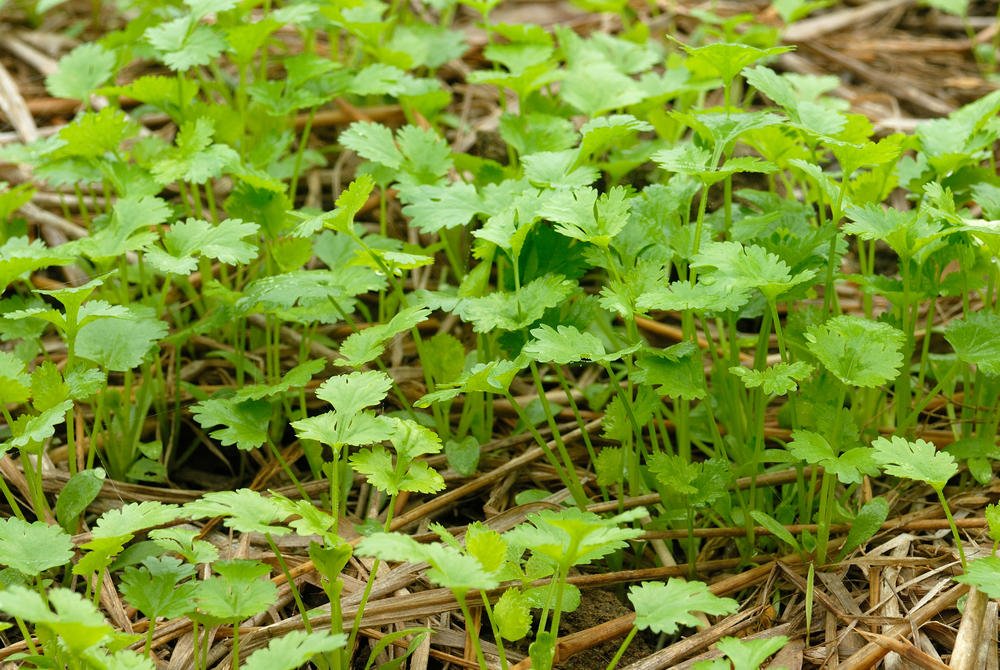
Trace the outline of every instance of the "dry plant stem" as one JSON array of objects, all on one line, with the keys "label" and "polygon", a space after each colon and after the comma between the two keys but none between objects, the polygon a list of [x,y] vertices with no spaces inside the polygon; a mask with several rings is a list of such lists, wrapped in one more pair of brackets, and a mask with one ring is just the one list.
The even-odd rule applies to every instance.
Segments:
[{"label": "dry plant stem", "polygon": [[[895,638],[909,635],[913,629],[927,622],[934,616],[956,604],[959,598],[967,592],[969,587],[963,584],[959,584],[950,588],[910,614],[906,623],[894,626],[886,632],[886,637]],[[839,665],[839,670],[862,670],[873,667],[891,650],[875,642],[871,642],[846,659]]]},{"label": "dry plant stem", "polygon": [[974,587],[970,589],[950,661],[951,669],[956,670],[974,670],[979,667],[978,662],[981,648],[989,644],[991,640],[985,638],[984,633],[987,628],[986,615],[989,598],[983,593]]}]

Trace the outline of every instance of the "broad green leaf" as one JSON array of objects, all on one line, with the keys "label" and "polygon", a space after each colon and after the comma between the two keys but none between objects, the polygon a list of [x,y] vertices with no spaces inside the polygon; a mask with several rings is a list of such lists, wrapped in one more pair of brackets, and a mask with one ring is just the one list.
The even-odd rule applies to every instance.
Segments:
[{"label": "broad green leaf", "polygon": [[575,507],[557,512],[545,510],[527,515],[527,521],[504,535],[509,544],[527,548],[558,566],[570,566],[590,563],[628,545],[626,541],[641,535],[642,529],[619,527],[618,523],[626,523],[646,515],[645,508],[640,508],[606,519],[589,512],[583,512]]},{"label": "broad green leaf", "polygon": [[640,383],[653,387],[659,395],[676,398],[699,399],[705,397],[707,392],[701,351],[689,342],[683,342],[663,350],[648,350],[637,362],[638,370],[633,378]]},{"label": "broad green leaf", "polygon": [[140,567],[130,566],[124,570],[119,586],[121,592],[127,602],[151,619],[180,617],[192,611],[194,607],[192,600],[197,590],[197,581],[187,581],[194,576],[195,566],[170,556],[146,558]]},{"label": "broad green leaf", "polygon": [[58,496],[55,507],[56,517],[61,527],[68,532],[74,532],[77,519],[96,498],[101,489],[105,479],[105,471],[100,468],[78,471],[69,479]]},{"label": "broad green leaf", "polygon": [[344,445],[354,445],[359,446],[377,443],[387,440],[393,429],[385,416],[377,416],[370,412],[360,412],[356,414],[346,414],[342,412],[327,412],[320,415],[299,420],[292,423],[298,437],[305,440],[315,440],[338,449]]},{"label": "broad green leaf", "polygon": [[390,321],[384,324],[377,324],[354,333],[344,340],[339,351],[344,356],[346,364],[355,367],[359,367],[374,360],[383,353],[388,340],[415,327],[429,316],[431,310],[421,307],[409,307],[401,310],[394,315]]},{"label": "broad green leaf", "polygon": [[259,225],[252,223],[246,223],[239,219],[226,219],[215,225],[199,219],[190,218],[174,224],[162,235],[164,250],[154,247],[146,252],[146,259],[155,268],[166,273],[187,275],[197,269],[197,258],[202,257],[218,260],[225,264],[232,265],[249,263],[257,257],[259,250],[253,242],[246,239],[259,231]]},{"label": "broad green leaf", "polygon": [[267,441],[269,424],[272,414],[272,404],[266,400],[239,400],[235,398],[218,397],[201,401],[194,405],[191,410],[196,421],[206,429],[218,426],[223,426],[210,432],[210,436],[217,439],[225,446],[234,444],[241,450],[249,450],[260,447]]},{"label": "broad green leaf", "polygon": [[42,240],[30,240],[26,237],[18,236],[7,239],[0,247],[0,290],[5,290],[7,286],[23,275],[36,270],[52,265],[59,265],[71,262],[71,258],[62,250],[49,248]]},{"label": "broad green leaf", "polygon": [[689,281],[678,280],[665,285],[659,285],[639,295],[636,304],[639,309],[646,310],[654,309],[659,310],[684,311],[693,310],[701,312],[714,313],[739,310],[752,299],[750,287],[737,285],[726,282],[705,282],[701,280],[692,285]]},{"label": "broad green leaf", "polygon": [[51,95],[58,97],[86,100],[93,91],[104,83],[113,75],[116,60],[114,54],[97,43],[84,43],[60,59],[57,70],[46,78],[46,87]]},{"label": "broad green leaf", "polygon": [[310,217],[295,211],[293,215],[304,219],[295,230],[295,235],[302,237],[308,237],[325,227],[338,232],[346,232],[353,226],[354,218],[366,203],[375,185],[374,179],[369,174],[361,174],[338,196],[333,212],[325,212]]},{"label": "broad green leaf", "polygon": [[545,200],[540,213],[543,217],[554,222],[556,230],[565,236],[606,248],[628,222],[630,211],[630,201],[624,188],[617,186],[599,196],[595,189],[588,187],[578,189],[557,191]]},{"label": "broad green leaf", "polygon": [[172,70],[182,72],[196,66],[207,65],[217,58],[227,47],[226,41],[215,28],[198,24],[196,16],[188,15],[147,29],[144,37],[158,53],[165,64]]},{"label": "broad green leaf", "polygon": [[220,619],[237,622],[262,612],[275,603],[277,596],[277,586],[266,577],[270,571],[270,566],[254,560],[230,560],[216,562],[212,568],[219,574],[200,583],[195,596],[195,602],[199,609],[210,616]]},{"label": "broad green leaf", "polygon": [[392,379],[385,373],[380,371],[364,371],[331,377],[321,384],[316,391],[316,397],[329,403],[339,413],[346,415],[352,415],[364,408],[376,405],[382,402],[393,383]]},{"label": "broad green leaf", "polygon": [[20,586],[11,586],[0,591],[0,610],[33,623],[47,630],[62,644],[73,658],[81,658],[85,651],[93,647],[112,634],[113,630],[92,602],[75,592],[65,588],[53,588],[46,593],[48,603],[55,611],[50,610],[38,594]]},{"label": "broad green leaf", "polygon": [[826,368],[845,384],[861,387],[876,387],[894,380],[903,363],[902,348],[905,339],[903,333],[889,324],[873,321],[859,316],[841,315],[833,318],[822,324],[810,328],[806,334],[808,348]]},{"label": "broad green leaf", "polygon": [[223,517],[224,525],[238,532],[256,532],[278,536],[292,532],[286,525],[274,525],[288,516],[279,505],[270,498],[250,489],[243,488],[236,490],[205,493],[201,498],[187,503],[183,507],[184,513],[192,518]]},{"label": "broad green leaf", "polygon": [[166,185],[176,181],[182,181],[194,184],[203,184],[210,179],[220,177],[226,172],[236,168],[240,162],[239,156],[229,145],[212,142],[216,131],[215,122],[207,117],[199,117],[194,120],[182,124],[175,141],[176,146],[159,156],[152,168],[152,174],[160,184]]},{"label": "broad green leaf", "polygon": [[504,360],[494,360],[487,363],[478,363],[454,382],[446,385],[447,387],[423,396],[414,403],[415,407],[424,408],[433,403],[451,399],[463,392],[480,392],[502,394],[506,392],[517,373],[526,366],[527,361],[520,357],[514,361]]},{"label": "broad green leaf", "polygon": [[958,467],[951,455],[942,451],[938,451],[934,444],[919,439],[912,442],[895,435],[890,438],[878,437],[872,443],[874,460],[889,474],[900,477],[928,483],[937,490],[942,490],[947,481],[958,473]]},{"label": "broad green leaf", "polygon": [[441,230],[465,226],[478,214],[483,211],[483,203],[474,186],[463,182],[456,182],[445,185],[423,185],[401,186],[400,191],[400,200],[404,203],[403,214],[411,218],[410,224],[427,233],[436,233]]},{"label": "broad green leaf", "polygon": [[727,84],[732,81],[741,70],[751,64],[763,59],[791,51],[795,47],[773,47],[764,49],[741,43],[718,42],[699,47],[682,46],[689,56],[688,67],[694,69],[704,67],[718,75]]},{"label": "broad green leaf", "polygon": [[37,415],[31,415],[23,414],[15,419],[14,423],[10,426],[12,437],[0,446],[0,454],[10,449],[19,449],[34,450],[55,434],[55,427],[66,420],[66,414],[73,406],[73,400],[65,400],[45,410]]},{"label": "broad green leaf", "polygon": [[963,318],[951,320],[945,328],[945,337],[954,350],[959,360],[975,366],[985,375],[992,377],[1000,376],[1000,338],[996,337],[1000,329],[1000,315],[990,312],[983,311],[972,313]]},{"label": "broad green leaf", "polygon": [[740,607],[734,599],[716,597],[703,582],[693,581],[689,582],[672,577],[666,584],[662,582],[647,582],[630,587],[628,596],[636,611],[635,626],[640,629],[648,629],[656,633],[675,633],[680,625],[694,627],[700,626],[701,622],[692,612],[700,612],[712,615],[730,614]]},{"label": "broad green leaf", "polygon": [[76,352],[80,357],[93,361],[107,370],[124,372],[140,365],[149,353],[167,334],[168,329],[167,324],[153,317],[149,311],[132,308],[130,316],[121,318],[103,318],[94,320],[80,328],[76,340]]},{"label": "broad green leaf", "polygon": [[364,121],[358,121],[350,125],[347,130],[340,134],[339,139],[340,144],[354,151],[365,158],[394,170],[399,169],[403,161],[403,156],[396,145],[393,136],[392,130],[379,123]]},{"label": "broad green leaf", "polygon": [[597,180],[601,173],[595,168],[586,164],[578,165],[579,150],[566,150],[564,151],[553,151],[539,152],[523,156],[522,161],[525,176],[532,185],[537,187],[558,189],[583,187],[588,186]]},{"label": "broad green leaf", "polygon": [[144,501],[135,503],[128,503],[120,508],[107,511],[100,516],[93,528],[92,533],[95,538],[111,538],[125,536],[131,536],[141,530],[169,523],[187,515],[175,504],[164,504],[157,501]]},{"label": "broad green leaf", "polygon": [[494,605],[493,614],[497,624],[500,634],[504,639],[514,641],[522,639],[527,635],[531,628],[532,619],[528,600],[518,588],[510,588],[503,593]]},{"label": "broad green leaf", "polygon": [[531,334],[534,338],[523,349],[524,353],[541,362],[552,362],[562,365],[583,360],[598,361],[606,359],[606,350],[600,339],[589,333],[581,332],[573,326],[559,325],[554,329],[546,323],[532,330]]},{"label": "broad green leaf", "polygon": [[449,468],[453,470],[461,476],[466,477],[474,475],[478,466],[481,454],[480,444],[474,436],[467,436],[461,440],[449,440],[445,443],[444,450]]},{"label": "broad green leaf", "polygon": [[58,526],[45,524],[39,521],[29,523],[14,517],[0,520],[0,565],[5,565],[13,568],[26,576],[36,576],[49,569],[64,565],[69,562],[73,555],[73,545],[71,537]]},{"label": "broad green leaf", "polygon": [[330,652],[345,646],[347,639],[346,634],[315,631],[310,633],[294,630],[281,637],[272,639],[266,648],[258,650],[249,656],[242,666],[245,670],[294,670],[304,665],[318,654]]},{"label": "broad green leaf", "polygon": [[884,497],[876,497],[866,503],[859,511],[850,525],[850,529],[841,552],[842,557],[847,555],[865,543],[877,533],[889,515],[889,506]]},{"label": "broad green leaf", "polygon": [[93,259],[106,262],[130,251],[145,249],[157,238],[157,233],[150,228],[165,223],[171,212],[166,202],[155,196],[129,197],[120,198],[114,205],[111,216],[106,225],[82,240],[80,247],[83,253]]},{"label": "broad green leaf", "polygon": [[523,285],[518,290],[502,293],[492,293],[484,297],[463,299],[455,306],[454,313],[467,322],[472,323],[476,332],[486,333],[496,330],[515,331],[530,325],[542,317],[546,310],[560,304],[578,288],[576,284],[557,275],[547,274]]},{"label": "broad green leaf", "polygon": [[798,388],[798,382],[808,378],[814,370],[813,366],[802,361],[798,361],[791,363],[779,363],[761,370],[749,369],[739,366],[730,367],[729,371],[740,378],[746,388],[762,388],[765,394],[772,395],[785,395],[794,391]]},{"label": "broad green leaf", "polygon": [[838,455],[825,436],[819,433],[800,429],[792,431],[792,439],[787,445],[787,449],[795,458],[824,468],[828,473],[836,476],[844,484],[861,483],[863,475],[877,475],[878,471],[871,449],[863,447],[850,449]]},{"label": "broad green leaf", "polygon": [[[732,670],[758,670],[768,658],[785,646],[789,640],[786,636],[779,635],[777,636],[742,640],[731,637],[723,638],[716,643],[716,647],[719,651],[723,652],[732,664]],[[731,667],[726,662],[726,668]],[[700,669],[696,663],[695,668]]]},{"label": "broad green leaf", "polygon": [[991,598],[1000,598],[1000,556],[990,556],[969,561],[964,574],[957,576],[954,580],[974,586]]},{"label": "broad green leaf", "polygon": [[53,158],[104,158],[106,154],[118,151],[122,142],[138,133],[138,126],[122,111],[109,106],[97,112],[87,112],[78,116],[73,122],[62,127],[57,137],[64,143],[52,154]]},{"label": "broad green leaf", "polygon": [[653,126],[629,114],[616,114],[589,119],[580,129],[581,139],[581,154],[593,156],[622,145],[633,138],[638,132],[649,132],[653,130]]},{"label": "broad green leaf", "polygon": [[208,541],[197,539],[199,531],[194,529],[174,527],[150,530],[149,538],[164,550],[179,554],[190,564],[210,564],[219,558],[219,550]]},{"label": "broad green leaf", "polygon": [[26,371],[24,362],[12,353],[5,351],[0,351],[0,403],[7,405],[24,403],[31,396],[31,377]]},{"label": "broad green leaf", "polygon": [[774,300],[781,294],[800,284],[806,283],[816,275],[814,270],[805,270],[792,276],[789,266],[777,256],[756,245],[743,245],[738,242],[709,242],[692,258],[691,267],[706,270],[700,281],[709,284],[721,284],[720,289],[726,291],[737,291],[747,288],[755,288],[761,291],[768,300]]},{"label": "broad green leaf", "polygon": [[428,579],[437,584],[458,593],[464,593],[472,589],[484,590],[497,587],[498,580],[486,571],[477,559],[465,554],[455,547],[440,543],[420,544],[409,536],[396,533],[388,533],[378,532],[363,538],[356,547],[356,554],[374,556],[383,560],[403,562],[427,562],[432,566],[426,573]]}]

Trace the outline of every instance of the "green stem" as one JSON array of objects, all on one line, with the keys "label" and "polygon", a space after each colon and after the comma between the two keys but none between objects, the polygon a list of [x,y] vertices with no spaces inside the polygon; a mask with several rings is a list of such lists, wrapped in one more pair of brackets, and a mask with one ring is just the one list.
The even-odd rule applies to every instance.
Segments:
[{"label": "green stem", "polygon": [[606,668],[606,670],[613,670],[616,668],[625,652],[631,643],[638,631],[639,630],[634,625],[616,652],[614,656]]},{"label": "green stem", "polygon": [[939,487],[932,485],[938,497],[950,527],[960,559],[963,571],[966,571],[967,567],[966,557],[957,525],[951,511],[943,492],[943,486]]},{"label": "green stem", "polygon": [[265,537],[271,549],[274,553],[279,566],[285,578],[297,607],[302,617],[303,626],[307,633],[312,633],[312,628],[308,615],[307,610],[303,602],[299,591],[292,575],[287,566],[282,554],[273,539],[271,533],[265,533]]}]

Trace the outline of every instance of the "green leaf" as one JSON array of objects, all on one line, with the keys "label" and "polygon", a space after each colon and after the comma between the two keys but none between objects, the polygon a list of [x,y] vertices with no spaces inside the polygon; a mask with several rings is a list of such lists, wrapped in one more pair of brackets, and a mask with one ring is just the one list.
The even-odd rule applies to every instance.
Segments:
[{"label": "green leaf", "polygon": [[93,538],[109,538],[125,536],[130,536],[144,529],[169,523],[184,516],[180,508],[173,504],[164,504],[157,501],[145,501],[125,504],[121,508],[109,510],[101,515],[92,529]]},{"label": "green leaf", "polygon": [[638,370],[634,376],[635,380],[645,385],[654,387],[658,395],[676,398],[699,399],[705,397],[707,390],[701,352],[698,348],[689,342],[684,342],[661,350],[647,350],[646,354],[637,363]]},{"label": "green leaf", "polygon": [[17,418],[11,428],[12,437],[0,447],[0,453],[12,449],[19,449],[34,450],[55,434],[55,427],[66,420],[66,414],[73,406],[73,400],[65,400],[34,416],[23,414]]},{"label": "green leaf", "polygon": [[889,474],[904,478],[925,482],[940,492],[949,479],[958,474],[958,467],[951,455],[942,451],[938,451],[934,444],[919,439],[912,442],[895,435],[890,438],[878,437],[872,443],[874,460]]},{"label": "green leaf", "polygon": [[156,239],[157,233],[149,229],[166,221],[171,212],[170,207],[162,199],[152,196],[130,196],[119,199],[115,204],[109,222],[102,228],[81,241],[80,246],[82,252],[90,258],[105,262],[129,252],[146,248]]},{"label": "green leaf", "polygon": [[419,408],[424,408],[433,403],[451,399],[463,392],[480,392],[501,394],[506,392],[516,375],[528,362],[520,357],[514,361],[504,360],[494,360],[487,363],[478,363],[447,387],[425,395],[416,401],[413,405]]},{"label": "green leaf", "polygon": [[164,249],[152,248],[146,254],[147,261],[155,268],[165,273],[186,275],[197,270],[197,257],[214,259],[229,265],[244,264],[251,262],[258,256],[259,250],[255,243],[245,239],[257,234],[260,228],[257,224],[244,222],[239,219],[226,219],[214,225],[204,220],[189,218],[182,222],[174,223],[162,236]]},{"label": "green leaf", "polygon": [[346,445],[366,445],[384,441],[391,433],[391,425],[385,416],[375,416],[370,412],[362,412],[352,415],[339,412],[328,412],[317,416],[295,421],[292,425],[300,439],[318,441],[336,448]]},{"label": "green leaf", "polygon": [[806,334],[808,348],[826,368],[845,384],[861,387],[876,387],[894,380],[903,363],[902,348],[905,338],[902,332],[888,324],[874,321],[858,316],[842,315],[810,328]]},{"label": "green leaf", "polygon": [[745,246],[738,242],[709,242],[692,258],[691,267],[706,270],[699,279],[706,284],[718,284],[721,291],[739,291],[748,288],[758,288],[768,300],[774,300],[781,294],[798,285],[809,281],[816,275],[814,270],[805,270],[792,276],[788,265],[777,256],[756,245]]},{"label": "green leaf", "polygon": [[964,574],[957,576],[954,580],[974,586],[991,598],[1000,598],[1000,556],[990,556],[969,561]]},{"label": "green leaf", "polygon": [[192,601],[198,587],[196,581],[185,581],[194,576],[196,567],[171,556],[149,557],[144,560],[141,567],[130,566],[125,569],[120,581],[119,588],[126,601],[152,620],[160,617],[173,618],[182,616],[192,611],[194,607]]},{"label": "green leaf", "polygon": [[787,446],[790,453],[796,458],[811,464],[821,466],[830,474],[837,476],[841,482],[846,484],[861,483],[863,475],[876,475],[878,472],[871,449],[861,447],[848,450],[838,456],[825,436],[818,433],[805,430],[796,430],[792,432],[792,439]]},{"label": "green leaf", "polygon": [[5,351],[0,351],[0,404],[6,405],[19,404],[27,401],[31,394],[31,377],[26,371],[24,362],[12,353]]},{"label": "green leaf", "polygon": [[724,637],[716,643],[716,648],[727,656],[731,660],[733,670],[758,670],[765,661],[788,643],[788,638],[781,635],[770,637],[741,640],[731,637]]},{"label": "green leaf", "polygon": [[358,121],[350,125],[347,130],[340,134],[339,139],[340,144],[354,151],[362,157],[385,166],[396,171],[402,166],[403,156],[394,141],[392,130],[382,124],[366,121]]},{"label": "green leaf", "polygon": [[773,47],[764,49],[741,43],[718,42],[699,47],[682,46],[689,56],[688,67],[694,70],[703,67],[715,73],[727,84],[732,81],[742,69],[757,61],[791,51],[795,47]]},{"label": "green leaf", "polygon": [[73,545],[71,537],[58,526],[45,524],[39,521],[29,523],[14,517],[0,520],[0,565],[7,565],[27,576],[36,576],[49,569],[64,565],[69,562],[73,555]]},{"label": "green leaf", "polygon": [[342,191],[335,202],[335,209],[331,212],[323,212],[314,216],[308,216],[300,212],[291,212],[295,216],[303,220],[295,229],[295,235],[301,237],[309,237],[324,227],[339,232],[347,232],[352,229],[355,217],[366,203],[376,183],[370,174],[361,174],[347,188]]},{"label": "green leaf", "polygon": [[415,458],[421,455],[439,453],[442,449],[440,438],[432,431],[412,421],[395,418],[388,418],[394,428],[389,438],[396,452],[396,459],[382,446],[362,450],[351,456],[350,461],[355,470],[366,476],[369,483],[382,491],[395,495],[402,491],[433,493],[446,488],[443,477],[423,462],[415,462]]},{"label": "green leaf", "polygon": [[429,316],[430,310],[423,307],[410,307],[398,311],[388,323],[374,325],[354,333],[344,340],[339,351],[345,358],[345,363],[353,367],[359,367],[374,360],[383,353],[388,340],[415,327]]},{"label": "green leaf", "polygon": [[759,510],[751,510],[750,514],[753,519],[772,534],[790,547],[796,552],[801,551],[800,545],[792,533],[779,522],[771,516]]},{"label": "green leaf", "polygon": [[278,536],[292,532],[286,525],[274,525],[288,516],[278,503],[270,498],[250,489],[243,488],[238,490],[211,492],[205,494],[199,499],[184,504],[184,513],[192,518],[223,517],[225,526],[239,532],[256,532]]},{"label": "green leaf", "polygon": [[242,666],[246,670],[294,670],[304,665],[318,654],[330,652],[345,646],[348,638],[342,633],[333,634],[327,631],[309,632],[294,630],[281,637],[272,639],[266,649],[260,649],[253,653]]},{"label": "green leaf", "polygon": [[97,609],[95,605],[76,592],[63,588],[53,588],[46,593],[48,601],[55,611],[51,611],[38,593],[14,584],[0,591],[0,610],[13,616],[29,621],[46,630],[65,647],[72,658],[82,658],[84,653],[111,635],[114,631]]},{"label": "green leaf", "polygon": [[316,391],[316,397],[329,403],[339,414],[352,415],[364,408],[376,405],[382,402],[393,383],[392,379],[385,373],[380,371],[364,371],[331,377],[320,385]]},{"label": "green leaf", "polygon": [[80,100],[87,100],[90,94],[113,75],[116,61],[114,54],[96,43],[84,43],[60,59],[57,70],[46,77],[46,87],[50,94],[56,97],[70,98]]},{"label": "green leaf", "polygon": [[955,351],[958,359],[968,364],[974,365],[985,375],[992,377],[1000,376],[1000,338],[996,337],[1000,329],[1000,315],[986,311],[972,313],[963,318],[951,320],[945,328],[945,338]]},{"label": "green leaf", "polygon": [[583,512],[576,508],[559,511],[545,510],[527,515],[527,521],[504,535],[509,544],[529,548],[533,554],[542,556],[557,566],[570,566],[590,563],[628,545],[626,541],[642,534],[641,529],[617,527],[619,523],[627,523],[645,515],[645,508],[638,508],[617,516],[606,519],[590,512]]},{"label": "green leaf", "polygon": [[56,517],[61,527],[68,532],[74,532],[77,520],[90,504],[95,500],[101,489],[105,479],[105,471],[100,468],[78,471],[69,479],[58,496],[55,508]]},{"label": "green leaf", "polygon": [[864,544],[876,534],[888,517],[889,511],[888,502],[882,497],[876,497],[866,503],[859,511],[850,525],[850,529],[840,554],[842,558]]},{"label": "green leaf", "polygon": [[519,640],[525,637],[531,629],[532,620],[529,602],[521,590],[516,588],[510,588],[503,593],[494,605],[493,615],[502,638],[513,641]]},{"label": "green leaf", "polygon": [[220,177],[226,172],[236,168],[240,163],[239,155],[228,145],[212,142],[216,130],[214,121],[206,117],[199,117],[191,121],[182,124],[175,141],[176,146],[159,156],[151,171],[156,180],[163,186],[176,181],[182,181],[192,184],[203,184],[210,179]]},{"label": "green leaf", "polygon": [[589,119],[580,129],[581,139],[581,154],[589,156],[597,155],[627,143],[639,132],[649,132],[653,130],[653,126],[629,114],[616,114],[612,115]]},{"label": "green leaf", "polygon": [[575,283],[557,275],[547,274],[521,286],[514,291],[502,293],[492,293],[484,297],[463,299],[456,306],[453,312],[465,321],[473,324],[475,332],[486,333],[496,330],[515,331],[530,325],[542,317],[546,310],[562,303],[578,287]]},{"label": "green leaf", "polygon": [[137,308],[131,308],[128,318],[103,318],[94,320],[80,328],[76,340],[76,352],[80,357],[93,361],[107,370],[124,372],[140,365],[157,343],[166,336],[168,329],[167,324],[153,317],[152,310],[141,310]]},{"label": "green leaf", "polygon": [[741,366],[730,367],[728,371],[740,378],[746,388],[753,388],[762,387],[765,394],[778,396],[788,394],[798,389],[798,382],[809,377],[813,371],[813,366],[802,361],[798,361],[791,363],[779,363],[762,370],[747,369]]},{"label": "green leaf", "polygon": [[122,142],[138,133],[138,126],[121,110],[108,106],[97,112],[88,112],[80,115],[71,123],[62,127],[57,137],[65,143],[53,153],[53,158],[67,158],[71,157],[88,158],[102,158],[108,153],[117,152]]},{"label": "green leaf", "polygon": [[378,532],[363,538],[357,546],[356,553],[360,555],[374,556],[383,560],[414,562],[427,562],[432,566],[426,573],[427,578],[434,583],[459,593],[474,589],[484,590],[497,587],[498,580],[485,570],[478,560],[463,553],[455,547],[439,543],[422,544],[417,542],[411,537],[397,533]]},{"label": "green leaf", "polygon": [[1000,504],[991,504],[986,507],[984,511],[984,515],[988,525],[989,535],[994,542],[1000,543]]},{"label": "green leaf", "polygon": [[463,182],[456,182],[445,185],[406,185],[400,187],[400,200],[404,203],[403,214],[411,218],[410,224],[427,233],[436,233],[443,229],[449,229],[467,225],[476,215],[483,211],[484,205],[474,186]]},{"label": "green leaf", "polygon": [[671,634],[677,631],[680,625],[695,627],[700,626],[701,622],[692,612],[700,612],[713,615],[729,614],[738,610],[739,606],[735,600],[715,596],[703,582],[693,581],[689,582],[672,577],[666,584],[659,582],[647,582],[630,587],[628,596],[636,611],[635,626],[640,629],[648,629],[655,633],[664,633]]},{"label": "green leaf", "polygon": [[0,247],[0,290],[4,290],[15,280],[29,272],[52,265],[69,263],[72,259],[63,250],[50,248],[40,240],[30,240],[26,237],[10,237]]},{"label": "green leaf", "polygon": [[469,477],[475,474],[480,460],[481,451],[479,442],[472,436],[467,436],[461,440],[448,440],[445,444],[444,451],[449,468],[464,477]]},{"label": "green leaf", "polygon": [[606,359],[606,350],[600,339],[589,333],[583,333],[573,326],[559,325],[554,329],[545,323],[531,330],[531,335],[536,338],[523,347],[523,352],[540,362],[552,362],[562,365],[583,360],[597,361]]},{"label": "green leaf", "polygon": [[578,189],[556,191],[545,200],[541,210],[542,216],[554,222],[556,230],[565,236],[594,244],[604,248],[608,247],[613,239],[624,227],[629,220],[630,204],[626,191],[623,187],[617,186],[599,196],[594,188],[586,187]]},{"label": "green leaf", "polygon": [[216,561],[212,568],[219,574],[200,583],[195,598],[195,602],[200,610],[212,617],[229,621],[238,622],[262,612],[275,603],[277,596],[277,586],[267,578],[271,567],[255,560]]},{"label": "green leaf", "polygon": [[208,541],[197,539],[199,533],[197,529],[173,527],[151,530],[148,535],[151,540],[167,551],[179,554],[190,564],[209,564],[218,559],[219,553],[218,549]]},{"label": "green leaf", "polygon": [[234,398],[211,398],[199,402],[192,407],[192,413],[198,424],[207,429],[219,425],[223,427],[209,432],[210,436],[217,439],[225,446],[234,444],[241,450],[250,450],[260,447],[267,441],[269,425],[272,413],[272,404],[265,400],[246,400],[240,401]]},{"label": "green leaf", "polygon": [[196,66],[209,65],[227,48],[226,41],[217,30],[209,26],[197,24],[197,16],[189,15],[147,29],[144,36],[149,43],[159,54],[165,64],[172,70],[182,72]]}]

